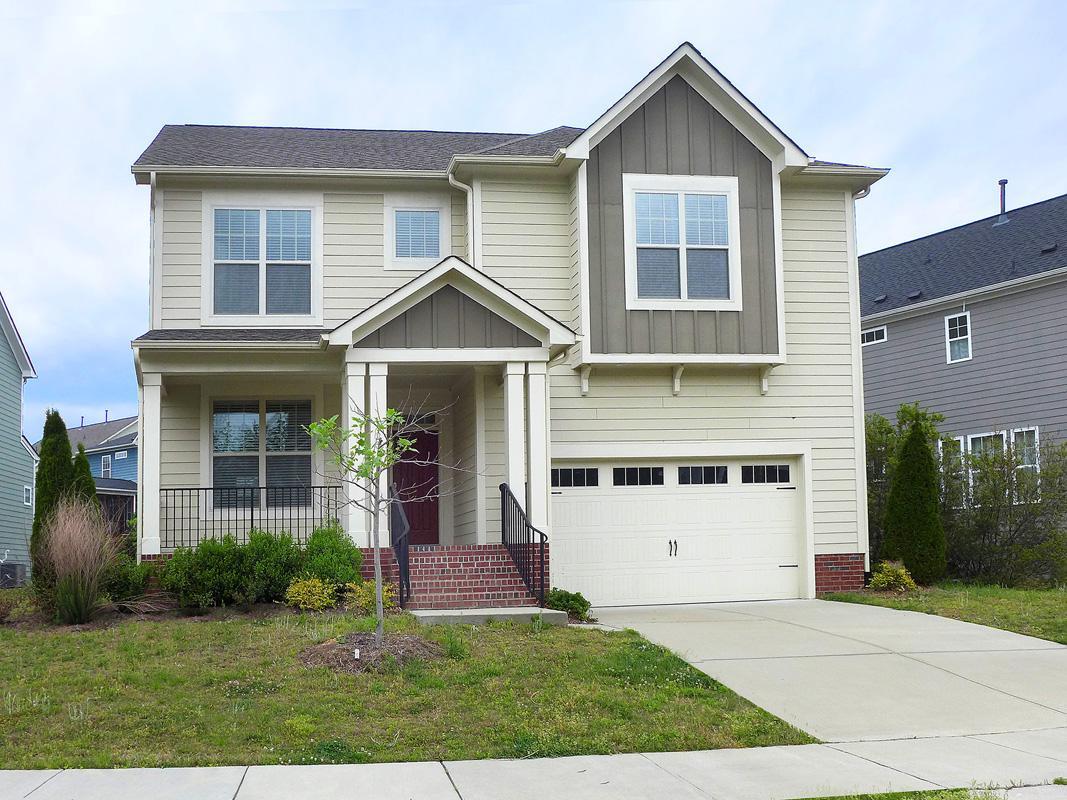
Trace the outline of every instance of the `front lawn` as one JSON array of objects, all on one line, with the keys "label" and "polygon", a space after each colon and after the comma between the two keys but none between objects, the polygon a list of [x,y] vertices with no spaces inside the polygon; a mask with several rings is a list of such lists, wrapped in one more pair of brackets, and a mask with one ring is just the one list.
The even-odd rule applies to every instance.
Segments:
[{"label": "front lawn", "polygon": [[1067,644],[1067,589],[1013,589],[952,583],[943,584],[904,595],[865,592],[830,594],[825,599],[884,606],[899,609],[934,614],[1003,629]]},{"label": "front lawn", "polygon": [[390,631],[419,632],[442,645],[446,657],[384,672],[352,675],[302,666],[296,655],[310,645],[356,630],[371,630],[374,621],[347,616],[283,614],[259,619],[235,612],[203,617],[121,622],[92,630],[0,628],[0,768],[117,767],[464,759],[700,749],[808,743],[811,739],[634,633],[520,625],[420,629],[407,614],[389,618]]}]

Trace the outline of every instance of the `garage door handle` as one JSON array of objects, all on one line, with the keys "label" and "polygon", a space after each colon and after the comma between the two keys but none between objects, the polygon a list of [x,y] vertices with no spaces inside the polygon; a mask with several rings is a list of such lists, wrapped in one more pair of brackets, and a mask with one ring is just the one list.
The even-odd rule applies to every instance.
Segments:
[{"label": "garage door handle", "polygon": [[778,566],[780,567],[778,568],[799,568],[799,564],[782,564]]},{"label": "garage door handle", "polygon": [[677,540],[672,540],[668,539],[668,556],[673,557],[677,555]]},{"label": "garage door handle", "polygon": [[797,487],[793,486],[777,486],[776,489],[781,490],[793,490],[795,491]]}]

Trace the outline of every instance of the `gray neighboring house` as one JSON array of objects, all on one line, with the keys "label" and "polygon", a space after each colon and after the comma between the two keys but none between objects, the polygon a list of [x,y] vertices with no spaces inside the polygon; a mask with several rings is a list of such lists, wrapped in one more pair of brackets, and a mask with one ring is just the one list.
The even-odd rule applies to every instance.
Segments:
[{"label": "gray neighboring house", "polygon": [[29,571],[29,540],[32,523],[34,495],[34,483],[37,455],[22,433],[24,383],[37,375],[2,295],[0,293],[0,588],[24,583]]},{"label": "gray neighboring house", "polygon": [[1067,194],[1006,212],[1002,194],[1000,214],[859,257],[865,409],[893,419],[900,404],[915,402],[945,415],[942,431],[955,439],[960,449],[975,452],[1012,443],[1023,458],[1037,465],[1039,443],[1066,438],[1067,430]]}]

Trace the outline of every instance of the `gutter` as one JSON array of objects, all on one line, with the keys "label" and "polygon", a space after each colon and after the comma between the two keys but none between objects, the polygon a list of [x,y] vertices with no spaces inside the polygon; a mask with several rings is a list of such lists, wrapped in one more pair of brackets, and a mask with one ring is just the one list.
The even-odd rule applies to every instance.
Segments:
[{"label": "gutter", "polygon": [[312,341],[287,341],[283,342],[260,340],[233,342],[207,341],[193,342],[186,340],[154,340],[136,341],[130,342],[135,354],[142,350],[167,350],[172,352],[187,350],[197,351],[204,350],[241,350],[245,349],[258,351],[265,350],[299,350],[318,349],[320,345],[318,340]]},{"label": "gutter", "polygon": [[471,186],[456,179],[453,173],[453,163],[450,163],[447,175],[449,184],[465,193],[466,198],[467,246],[467,255],[472,266],[477,266],[477,261],[474,244],[474,193]]},{"label": "gutter", "polygon": [[865,323],[880,323],[917,316],[942,307],[947,308],[963,304],[1021,292],[1062,281],[1067,279],[1067,265],[1053,270],[952,294],[903,307],[866,315],[860,318]]},{"label": "gutter", "polygon": [[309,169],[221,166],[133,165],[130,170],[138,184],[147,184],[153,174],[164,175],[288,177],[348,177],[428,179],[440,180],[447,178],[447,171],[425,170],[384,170],[333,168]]}]

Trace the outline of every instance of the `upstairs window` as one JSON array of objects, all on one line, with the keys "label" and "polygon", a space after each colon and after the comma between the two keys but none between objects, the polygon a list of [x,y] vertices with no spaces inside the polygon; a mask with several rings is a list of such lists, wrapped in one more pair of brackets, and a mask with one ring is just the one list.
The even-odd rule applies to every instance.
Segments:
[{"label": "upstairs window", "polygon": [[385,196],[384,241],[384,265],[386,269],[407,270],[422,270],[436,265],[443,258],[451,253],[451,194],[439,192],[413,192],[409,193],[390,193]]},{"label": "upstairs window", "polygon": [[624,174],[624,226],[626,239],[627,307],[636,309],[689,308],[715,310],[737,310],[741,308],[740,289],[739,215],[736,178]]},{"label": "upstairs window", "polygon": [[112,473],[111,466],[111,455],[105,453],[101,458],[101,478],[110,478]]},{"label": "upstairs window", "polygon": [[865,346],[882,342],[887,341],[887,330],[886,325],[861,331],[861,345]]},{"label": "upstairs window", "polygon": [[946,351],[947,363],[956,363],[970,360],[972,356],[970,318],[969,311],[964,313],[945,317]]},{"label": "upstairs window", "polygon": [[255,208],[213,208],[213,251],[212,306],[215,316],[249,316],[253,315],[306,317],[312,315],[312,213],[311,209]]}]

